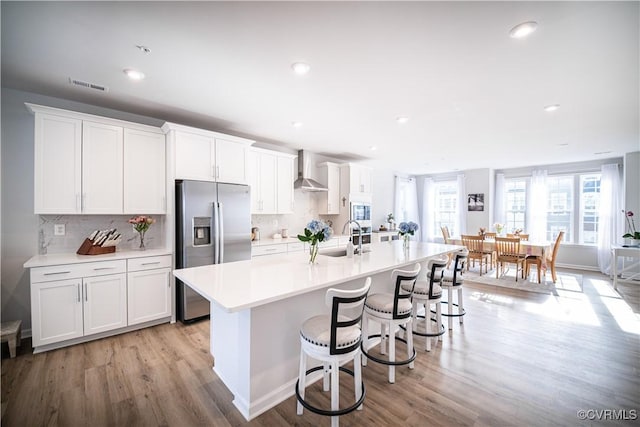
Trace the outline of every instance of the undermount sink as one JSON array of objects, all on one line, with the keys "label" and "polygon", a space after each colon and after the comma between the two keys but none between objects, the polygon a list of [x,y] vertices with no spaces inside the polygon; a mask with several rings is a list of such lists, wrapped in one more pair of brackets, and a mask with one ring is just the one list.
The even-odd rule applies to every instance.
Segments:
[{"label": "undermount sink", "polygon": [[[321,250],[317,253],[320,255],[328,256],[333,257],[346,257],[346,248],[330,248],[332,249],[327,249]],[[363,248],[363,253],[371,252],[370,251],[370,249]]]}]

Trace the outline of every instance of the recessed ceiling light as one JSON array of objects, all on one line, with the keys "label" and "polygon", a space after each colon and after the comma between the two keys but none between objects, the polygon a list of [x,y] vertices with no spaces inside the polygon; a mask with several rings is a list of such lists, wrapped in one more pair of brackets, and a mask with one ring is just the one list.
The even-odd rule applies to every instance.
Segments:
[{"label": "recessed ceiling light", "polygon": [[509,33],[510,37],[515,38],[523,38],[527,36],[535,31],[537,27],[537,22],[533,21],[528,21],[517,25],[511,29]]},{"label": "recessed ceiling light", "polygon": [[376,151],[377,149],[377,147],[375,146],[371,146],[370,149],[372,151]]},{"label": "recessed ceiling light", "polygon": [[567,143],[557,143],[559,144],[555,144],[560,147],[565,147],[570,145]]},{"label": "recessed ceiling light", "polygon": [[130,79],[135,80],[141,80],[145,78],[145,74],[141,72],[133,69],[124,69],[123,71]]},{"label": "recessed ceiling light", "polygon": [[303,62],[297,62],[292,64],[292,68],[295,73],[301,75],[307,74],[310,70],[310,66],[307,64]]},{"label": "recessed ceiling light", "polygon": [[560,106],[559,104],[552,104],[544,107],[544,110],[548,112],[552,112],[558,110]]},{"label": "recessed ceiling light", "polygon": [[396,119],[397,123],[402,124],[404,124],[408,122],[409,120],[409,118],[405,116],[398,116]]},{"label": "recessed ceiling light", "polygon": [[291,125],[296,128],[300,128],[303,124],[302,122],[294,121],[290,123],[292,124]]}]

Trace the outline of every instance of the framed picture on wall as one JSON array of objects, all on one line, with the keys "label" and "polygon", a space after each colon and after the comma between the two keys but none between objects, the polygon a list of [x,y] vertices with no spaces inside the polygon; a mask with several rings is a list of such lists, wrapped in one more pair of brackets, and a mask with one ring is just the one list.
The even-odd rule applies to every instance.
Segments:
[{"label": "framed picture on wall", "polygon": [[475,193],[473,194],[468,194],[468,211],[484,211],[484,193]]}]

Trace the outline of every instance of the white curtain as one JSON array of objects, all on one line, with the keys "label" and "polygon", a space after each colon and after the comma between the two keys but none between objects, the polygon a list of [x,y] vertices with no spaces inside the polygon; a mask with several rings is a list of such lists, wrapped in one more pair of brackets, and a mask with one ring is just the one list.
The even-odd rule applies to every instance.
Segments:
[{"label": "white curtain", "polygon": [[547,174],[547,170],[533,170],[531,178],[531,189],[527,203],[527,231],[530,236],[530,240],[537,241],[543,241],[547,240],[546,232],[547,224],[547,186],[546,182]]},{"label": "white curtain", "polygon": [[494,220],[491,224],[495,223],[506,224],[506,219],[505,215],[506,211],[505,200],[505,179],[504,174],[500,173],[496,174],[495,195]]},{"label": "white curtain", "polygon": [[434,211],[435,203],[435,188],[433,178],[424,178],[423,188],[421,228],[420,236],[422,241],[427,242],[433,242],[437,232],[435,229],[435,215]]},{"label": "white curtain", "polygon": [[600,197],[597,246],[598,266],[601,272],[605,274],[610,274],[612,265],[611,245],[616,244],[624,233],[624,218],[622,205],[621,182],[619,169],[617,164],[609,164],[601,166]]},{"label": "white curtain", "polygon": [[457,202],[457,227],[456,227],[459,231],[459,235],[466,234],[466,222],[467,198],[465,182],[465,174],[458,174],[457,177],[458,199]]},{"label": "white curtain", "polygon": [[[410,178],[395,176],[395,189],[394,212],[396,223],[412,221],[418,223],[420,227],[420,220],[418,212],[417,187],[415,178]],[[419,239],[419,233],[417,237]]]}]

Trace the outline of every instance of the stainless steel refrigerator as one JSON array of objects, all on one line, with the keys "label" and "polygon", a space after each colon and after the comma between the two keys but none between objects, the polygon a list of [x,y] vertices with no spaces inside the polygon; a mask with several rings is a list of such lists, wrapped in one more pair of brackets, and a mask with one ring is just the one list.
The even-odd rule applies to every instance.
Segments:
[{"label": "stainless steel refrigerator", "polygon": [[[251,244],[250,187],[245,185],[229,184],[197,181],[177,180],[176,185],[176,268],[184,268],[246,260],[251,259]],[[177,298],[176,302],[178,319],[184,322],[192,321],[208,316],[210,312],[210,303],[187,285],[176,279]]]}]

